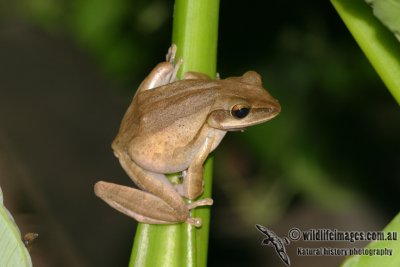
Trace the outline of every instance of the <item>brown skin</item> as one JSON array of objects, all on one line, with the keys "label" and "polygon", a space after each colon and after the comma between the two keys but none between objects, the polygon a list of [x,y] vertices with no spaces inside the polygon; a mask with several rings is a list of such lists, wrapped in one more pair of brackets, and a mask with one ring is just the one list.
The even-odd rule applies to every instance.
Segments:
[{"label": "brown skin", "polygon": [[[280,112],[280,105],[262,86],[261,77],[254,71],[247,72],[242,76],[213,81],[203,74],[192,72],[186,73],[183,80],[175,81],[175,75],[179,65],[173,64],[176,49],[173,45],[167,57],[168,62],[160,63],[141,84],[130,105],[122,121],[119,132],[112,145],[115,154],[126,172],[141,190],[105,182],[98,182],[95,186],[95,193],[110,205],[125,214],[145,223],[164,224],[187,222],[196,226],[201,226],[201,221],[197,218],[190,218],[189,211],[195,207],[212,204],[212,199],[203,199],[188,205],[184,202],[182,196],[192,200],[196,199],[203,192],[203,164],[207,157],[218,145],[227,131],[235,131],[270,120]],[[164,174],[182,171],[184,175],[183,184],[174,186],[168,181]]]}]

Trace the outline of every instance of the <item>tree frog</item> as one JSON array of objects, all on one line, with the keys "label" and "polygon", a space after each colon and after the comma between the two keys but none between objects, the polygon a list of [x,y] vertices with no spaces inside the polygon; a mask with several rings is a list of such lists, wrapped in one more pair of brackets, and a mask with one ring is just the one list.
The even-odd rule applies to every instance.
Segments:
[{"label": "tree frog", "polygon": [[[139,189],[102,181],[95,183],[95,194],[115,209],[143,223],[156,224],[169,224],[186,222],[197,227],[201,227],[201,219],[190,217],[190,210],[200,206],[212,205],[213,200],[209,198],[195,200],[203,193],[203,164],[209,154],[217,147],[227,131],[237,131],[273,119],[281,110],[280,104],[263,88],[260,75],[253,71],[246,72],[243,76],[212,80],[204,74],[193,72],[185,73],[182,80],[176,80],[176,74],[182,61],[175,62],[176,46],[172,45],[168,52],[166,61],[158,64],[140,85],[124,116],[118,133],[112,144],[113,151],[123,168]],[[183,182],[174,186],[164,174],[182,172]],[[193,201],[186,204],[185,198]]]}]

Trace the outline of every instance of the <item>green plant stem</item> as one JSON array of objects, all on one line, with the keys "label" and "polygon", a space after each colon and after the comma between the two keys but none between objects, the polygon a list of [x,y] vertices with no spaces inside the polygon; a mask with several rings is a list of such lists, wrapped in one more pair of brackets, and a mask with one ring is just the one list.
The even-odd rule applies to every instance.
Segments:
[{"label": "green plant stem", "polygon": [[391,32],[383,26],[373,14],[371,9],[363,0],[331,0],[331,2],[357,42],[383,81],[399,104],[400,104],[400,47],[399,43]]},{"label": "green plant stem", "polygon": [[[209,229],[210,211],[210,207],[201,207],[192,211],[191,217],[200,217],[202,220],[202,228],[196,228],[185,223],[169,225],[155,225],[139,224],[136,233],[129,266],[142,267],[159,266],[170,267],[185,266],[202,267],[207,265],[208,237]],[[216,74],[217,37],[219,4],[219,0],[176,0],[175,4],[172,42],[177,45],[177,58],[183,58],[183,63],[177,77],[188,71],[196,71],[204,73],[214,78]],[[204,169],[204,178],[205,188],[201,198],[211,197],[212,171],[212,159],[208,159],[205,164]]]}]

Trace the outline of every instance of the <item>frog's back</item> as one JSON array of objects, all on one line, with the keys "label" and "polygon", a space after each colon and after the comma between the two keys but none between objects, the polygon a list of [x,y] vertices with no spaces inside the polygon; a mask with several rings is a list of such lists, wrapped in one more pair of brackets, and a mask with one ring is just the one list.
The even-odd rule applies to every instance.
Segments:
[{"label": "frog's back", "polygon": [[135,96],[122,121],[119,133],[113,143],[114,150],[127,152],[133,160],[144,168],[152,171],[166,173],[180,171],[186,168],[193,158],[201,143],[202,132],[206,131],[206,121],[211,107],[214,101],[218,83],[214,82],[198,80],[186,80],[172,83],[165,86],[139,92]]}]

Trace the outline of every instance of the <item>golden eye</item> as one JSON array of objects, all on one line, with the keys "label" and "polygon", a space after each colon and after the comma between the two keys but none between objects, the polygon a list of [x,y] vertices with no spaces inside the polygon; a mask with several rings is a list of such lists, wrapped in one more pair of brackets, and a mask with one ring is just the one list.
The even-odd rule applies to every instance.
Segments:
[{"label": "golden eye", "polygon": [[249,114],[250,109],[249,107],[238,104],[238,105],[233,106],[231,110],[231,114],[236,118],[241,119],[245,117]]}]

